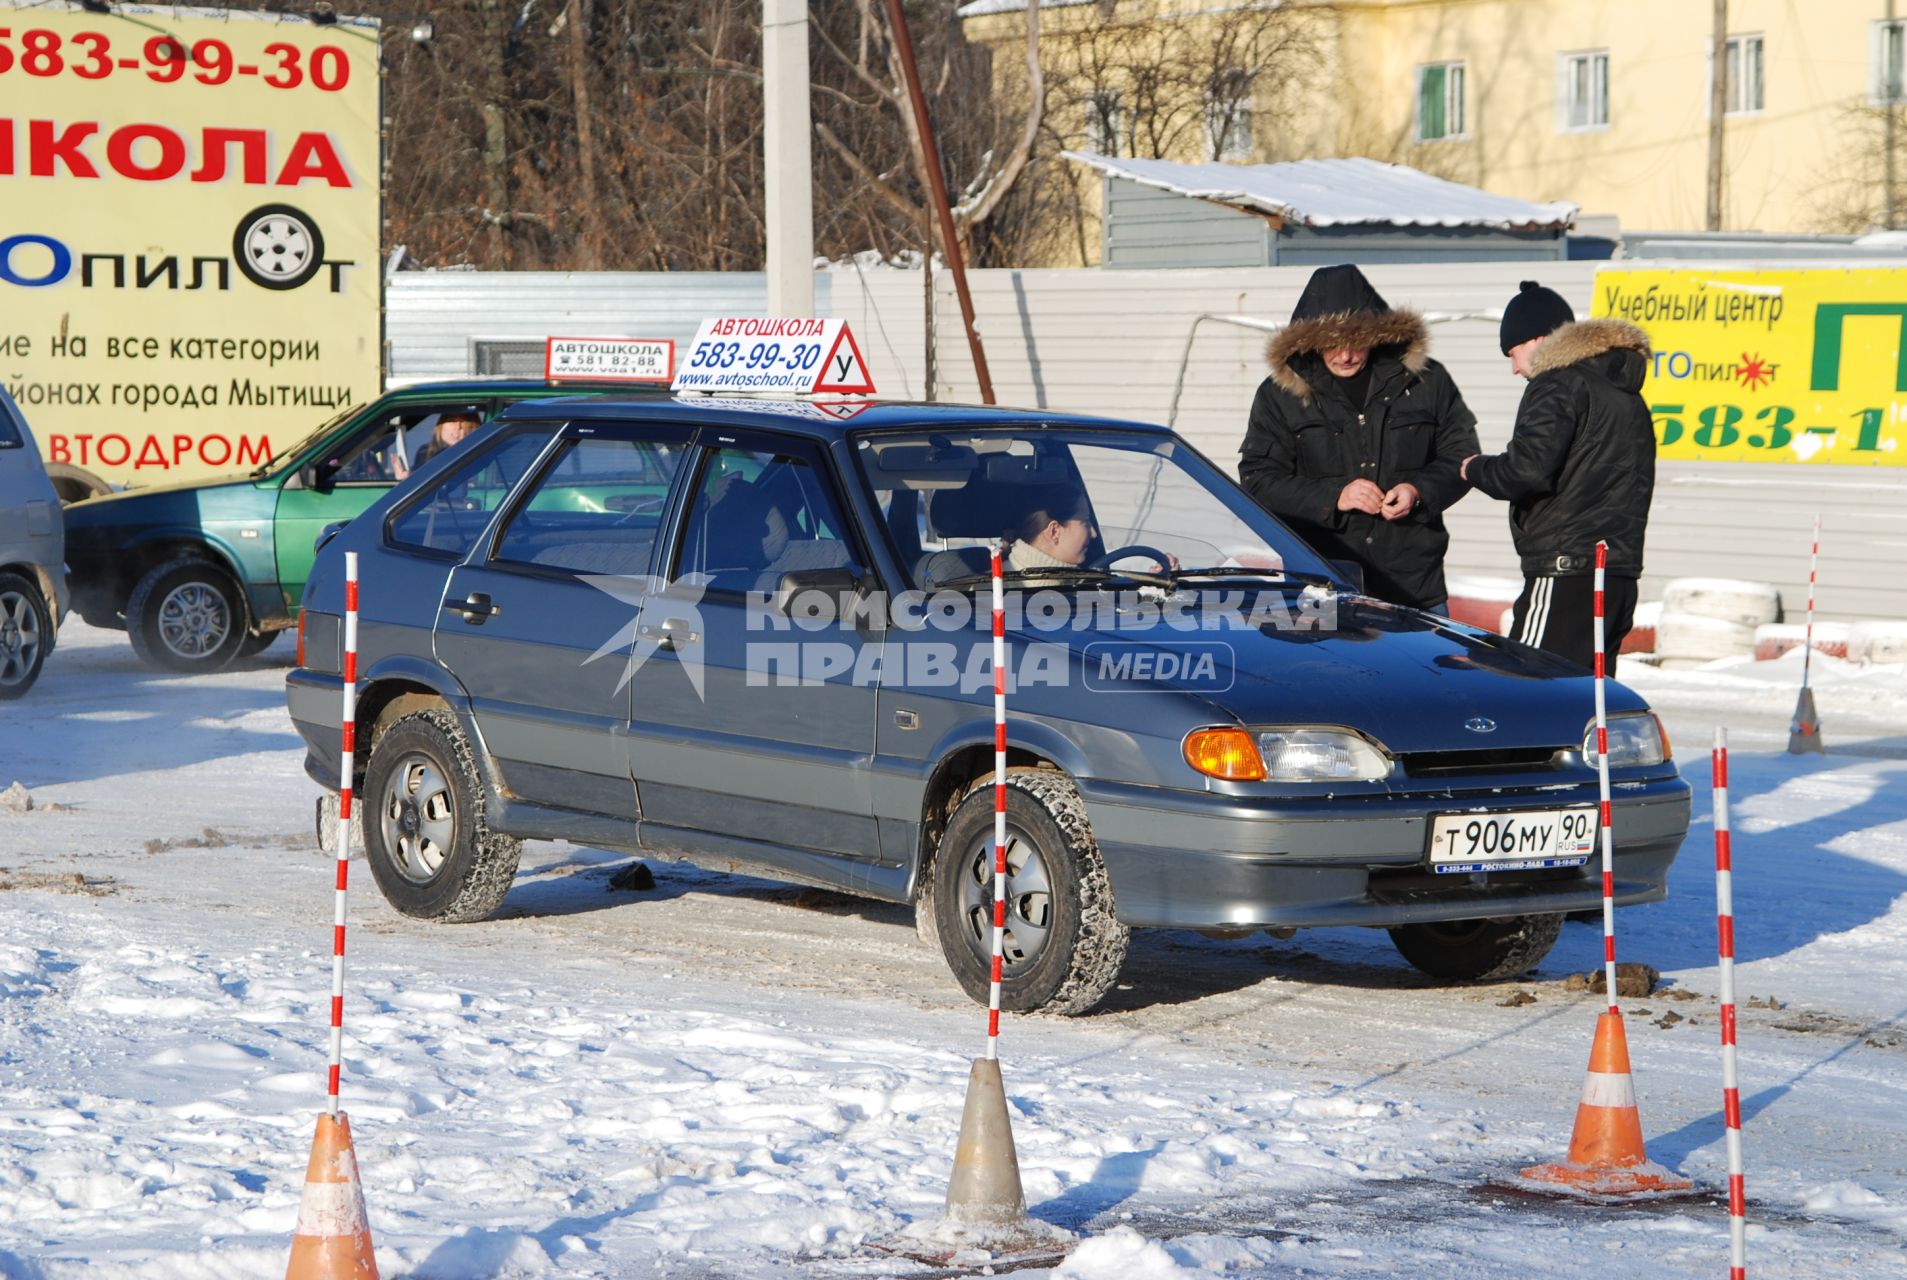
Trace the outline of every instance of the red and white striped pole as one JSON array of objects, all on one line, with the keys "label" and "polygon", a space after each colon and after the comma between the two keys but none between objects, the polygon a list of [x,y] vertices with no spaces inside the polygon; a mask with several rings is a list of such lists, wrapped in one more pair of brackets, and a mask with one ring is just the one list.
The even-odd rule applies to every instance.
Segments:
[{"label": "red and white striped pole", "polygon": [[344,649],[342,663],[342,713],[339,806],[333,942],[333,970],[328,1077],[328,1112],[334,1118],[338,1115],[341,1069],[345,942],[348,878],[353,801],[358,622],[358,553],[345,552],[345,578]]},{"label": "red and white striped pole", "polygon": [[1820,514],[1816,513],[1813,524],[1813,535],[1811,551],[1804,651],[1804,663],[1803,690],[1808,689],[1812,652],[1812,633],[1815,599],[1815,591],[1820,533]]},{"label": "red and white striped pole", "polygon": [[1607,543],[1599,541],[1596,545],[1594,580],[1594,687],[1599,795],[1599,820],[1602,876],[1605,971],[1610,1013],[1620,1015],[1616,971],[1611,783],[1608,764],[1605,680],[1605,584]]},{"label": "red and white striped pole", "polygon": [[996,1061],[1002,986],[1007,864],[1006,857],[1007,752],[1003,562],[1004,542],[995,541],[991,557],[995,742],[994,759],[994,852],[995,890],[986,1059]]},{"label": "red and white striped pole", "polygon": [[1742,1117],[1737,1066],[1737,1016],[1735,998],[1734,965],[1735,946],[1728,791],[1726,730],[1717,726],[1712,756],[1720,1006],[1724,1107],[1730,1223],[1730,1280],[1745,1280],[1745,1202],[1741,1134]]}]

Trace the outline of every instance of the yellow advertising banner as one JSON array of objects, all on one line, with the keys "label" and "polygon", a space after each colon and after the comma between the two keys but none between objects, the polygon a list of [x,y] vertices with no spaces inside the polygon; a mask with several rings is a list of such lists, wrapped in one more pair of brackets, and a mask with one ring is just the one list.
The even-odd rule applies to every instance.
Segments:
[{"label": "yellow advertising banner", "polygon": [[101,13],[73,5],[0,3],[0,377],[20,404],[47,458],[113,482],[147,484],[254,468],[344,407],[375,397],[380,385],[380,155],[379,25],[369,20],[118,3]]},{"label": "yellow advertising banner", "polygon": [[1593,314],[1631,321],[1650,333],[1653,354],[1643,393],[1654,413],[1660,457],[1669,460],[1907,466],[1907,269],[1685,270],[1602,270],[1596,279]]}]

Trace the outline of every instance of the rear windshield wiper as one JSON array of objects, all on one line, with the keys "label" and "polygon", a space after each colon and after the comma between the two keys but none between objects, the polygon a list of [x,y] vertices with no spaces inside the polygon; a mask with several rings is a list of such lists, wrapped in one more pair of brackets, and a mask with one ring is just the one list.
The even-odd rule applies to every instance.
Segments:
[{"label": "rear windshield wiper", "polygon": [[[1056,566],[1008,569],[1002,573],[1002,581],[1058,580],[1082,584],[1112,580],[1131,581],[1147,585],[1168,586],[1171,580],[1159,574],[1085,566]],[[933,583],[935,589],[956,589],[987,584],[991,581],[991,573],[972,573]]]}]

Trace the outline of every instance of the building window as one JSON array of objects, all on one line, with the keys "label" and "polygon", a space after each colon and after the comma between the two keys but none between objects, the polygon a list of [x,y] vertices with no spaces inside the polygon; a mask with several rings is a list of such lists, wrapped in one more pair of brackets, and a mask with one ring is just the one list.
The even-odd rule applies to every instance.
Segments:
[{"label": "building window", "polygon": [[1087,141],[1089,150],[1105,156],[1116,157],[1126,154],[1131,148],[1125,146],[1127,129],[1127,113],[1124,107],[1122,95],[1117,90],[1103,90],[1092,93],[1087,101]]},{"label": "building window", "polygon": [[1873,23],[1872,71],[1870,93],[1871,100],[1878,104],[1907,102],[1907,19],[1891,19]]},{"label": "building window", "polygon": [[1465,65],[1459,62],[1426,65],[1419,67],[1417,137],[1421,142],[1466,137],[1465,92]]},{"label": "building window", "polygon": [[1230,68],[1214,76],[1207,90],[1205,110],[1206,141],[1211,158],[1222,161],[1249,161],[1253,156],[1253,121],[1252,74],[1241,68]]},{"label": "building window", "polygon": [[1559,61],[1558,126],[1561,131],[1584,131],[1606,128],[1609,123],[1608,80],[1608,55],[1606,50],[1562,55]]},{"label": "building window", "polygon": [[[1728,37],[1725,48],[1726,83],[1724,93],[1725,115],[1751,114],[1763,112],[1765,105],[1764,58],[1763,36],[1757,34]],[[1714,71],[1711,40],[1710,76]]]}]

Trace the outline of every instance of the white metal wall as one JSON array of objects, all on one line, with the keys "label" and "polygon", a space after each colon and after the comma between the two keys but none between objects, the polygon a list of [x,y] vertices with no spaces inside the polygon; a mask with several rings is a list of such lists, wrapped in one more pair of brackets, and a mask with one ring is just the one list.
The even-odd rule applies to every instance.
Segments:
[{"label": "white metal wall", "polygon": [[[1189,331],[1200,314],[1243,314],[1273,321],[1287,318],[1309,274],[1308,268],[1244,268],[1205,271],[987,270],[972,273],[976,310],[1000,403],[1165,421]],[[1660,465],[1642,595],[1649,600],[1671,577],[1716,576],[1775,582],[1791,615],[1805,603],[1809,526],[1817,510],[1825,521],[1819,604],[1824,619],[1907,618],[1907,468],[1677,462]],[[393,377],[461,376],[469,372],[473,340],[619,334],[688,339],[704,315],[760,313],[766,297],[760,274],[405,272],[392,277],[388,298]],[[920,272],[836,267],[816,273],[817,310],[849,319],[884,396],[921,395],[926,324]],[[1264,334],[1207,323],[1195,341],[1176,425],[1225,469],[1233,471],[1252,396],[1264,373]],[[1365,270],[1391,303],[1435,314],[1499,309],[1524,278],[1539,277],[1587,315],[1596,262],[1373,265]],[[1495,321],[1474,319],[1433,325],[1432,353],[1448,367],[1479,420],[1483,448],[1497,451],[1507,440],[1522,388],[1498,350]],[[1450,512],[1452,573],[1518,578],[1503,505],[1473,493]],[[972,402],[979,394],[949,275],[936,272],[937,398]]]}]

